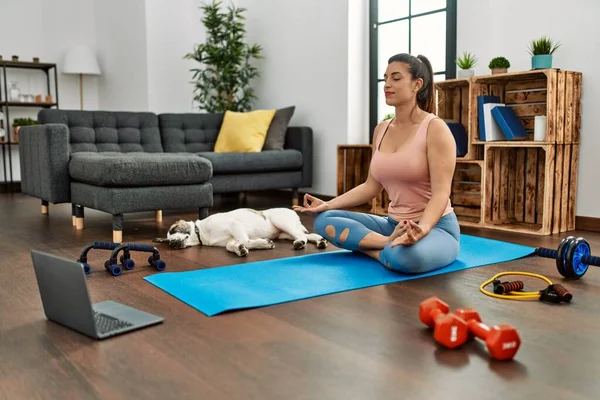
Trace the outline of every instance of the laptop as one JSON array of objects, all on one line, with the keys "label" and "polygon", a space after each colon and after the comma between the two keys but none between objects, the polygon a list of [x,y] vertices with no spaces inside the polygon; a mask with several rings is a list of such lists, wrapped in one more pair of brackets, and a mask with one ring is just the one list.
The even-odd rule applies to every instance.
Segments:
[{"label": "laptop", "polygon": [[103,339],[163,322],[164,318],[125,305],[114,301],[106,301],[92,304],[89,296],[85,272],[82,263],[31,249],[31,255],[45,315],[49,320],[96,339]]}]

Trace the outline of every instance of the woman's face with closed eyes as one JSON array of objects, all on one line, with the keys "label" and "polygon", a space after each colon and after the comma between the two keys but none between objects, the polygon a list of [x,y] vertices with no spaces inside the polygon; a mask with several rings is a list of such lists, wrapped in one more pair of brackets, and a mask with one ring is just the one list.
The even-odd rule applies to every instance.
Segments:
[{"label": "woman's face with closed eyes", "polygon": [[412,74],[410,73],[408,64],[401,62],[393,62],[388,65],[384,74],[384,92],[387,106],[398,106],[409,103],[414,103],[418,91],[424,82],[421,78],[414,80]]}]

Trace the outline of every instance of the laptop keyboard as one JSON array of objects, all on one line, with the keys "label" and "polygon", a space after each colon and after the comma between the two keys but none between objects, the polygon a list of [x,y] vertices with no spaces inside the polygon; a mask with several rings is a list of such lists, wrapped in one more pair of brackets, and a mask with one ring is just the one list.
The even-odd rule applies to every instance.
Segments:
[{"label": "laptop keyboard", "polygon": [[116,330],[124,328],[133,326],[133,324],[129,322],[121,320],[111,316],[95,311],[93,311],[96,325],[98,332],[103,333],[107,333]]}]

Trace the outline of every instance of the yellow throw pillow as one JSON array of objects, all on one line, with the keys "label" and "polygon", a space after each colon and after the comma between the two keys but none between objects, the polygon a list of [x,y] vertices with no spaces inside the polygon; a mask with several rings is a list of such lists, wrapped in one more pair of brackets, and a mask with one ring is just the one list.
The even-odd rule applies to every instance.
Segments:
[{"label": "yellow throw pillow", "polygon": [[274,117],[276,110],[255,110],[257,111],[243,112],[226,111],[224,117],[215,145],[214,152],[220,153],[229,152],[260,152],[265,142],[267,132]]}]

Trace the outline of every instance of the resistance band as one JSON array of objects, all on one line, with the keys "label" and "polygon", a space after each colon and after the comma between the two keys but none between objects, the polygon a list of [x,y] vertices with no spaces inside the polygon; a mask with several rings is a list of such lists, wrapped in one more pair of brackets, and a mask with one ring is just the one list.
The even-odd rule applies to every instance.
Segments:
[{"label": "resistance band", "polygon": [[[559,284],[553,284],[551,280],[539,274],[524,272],[503,272],[494,276],[480,285],[480,291],[487,296],[503,299],[516,300],[527,300],[536,299],[541,301],[553,303],[568,302],[572,299],[572,294],[563,286]],[[546,289],[534,292],[527,292],[523,291],[524,285],[522,281],[509,281],[501,282],[499,278],[508,275],[519,275],[532,277],[540,279],[549,284]],[[494,288],[493,293],[484,288],[489,284],[493,284]]]}]

